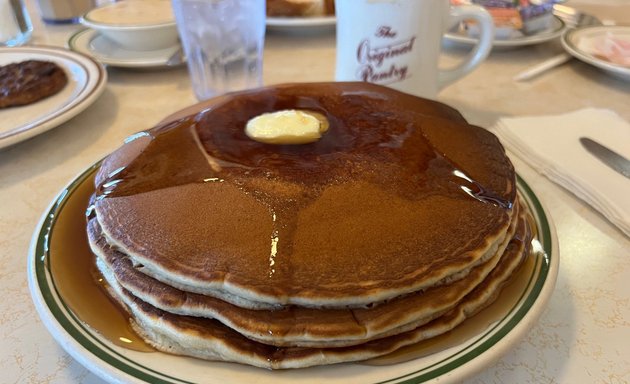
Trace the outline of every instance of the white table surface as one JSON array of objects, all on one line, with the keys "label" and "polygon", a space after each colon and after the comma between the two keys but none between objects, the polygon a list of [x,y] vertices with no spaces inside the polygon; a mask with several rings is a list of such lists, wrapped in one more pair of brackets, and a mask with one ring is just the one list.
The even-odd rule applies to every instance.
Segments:
[{"label": "white table surface", "polygon": [[[49,132],[0,151],[0,383],[103,383],[71,358],[52,338],[39,320],[30,298],[27,282],[26,259],[30,240],[40,216],[57,193],[79,173],[121,144],[122,140],[131,133],[148,128],[165,116],[195,102],[185,66],[168,70],[139,71],[108,68],[109,82],[103,95],[81,114]],[[630,383],[630,240],[594,210],[532,169],[518,158],[512,157],[517,170],[534,190],[554,222],[560,246],[560,270],[555,291],[545,312],[524,339],[497,362],[469,379],[469,383]],[[459,109],[473,124],[490,127],[499,116],[559,113],[585,107],[609,108],[630,122],[630,82],[624,82],[586,64],[574,60],[530,82],[516,83],[511,79],[516,73],[561,51],[559,42],[552,42],[526,48],[493,52],[487,61],[472,74],[442,91],[438,99]],[[268,33],[264,61],[264,84],[297,81],[331,81],[334,73],[335,37],[333,31],[324,34],[304,35]],[[77,26],[44,26],[39,22],[37,11],[29,2],[35,29],[31,44],[63,45]],[[630,6],[622,1],[609,0],[601,2],[576,0],[572,4],[584,5],[608,18],[630,21]],[[443,59],[446,64],[452,64],[466,52],[449,46]]]}]

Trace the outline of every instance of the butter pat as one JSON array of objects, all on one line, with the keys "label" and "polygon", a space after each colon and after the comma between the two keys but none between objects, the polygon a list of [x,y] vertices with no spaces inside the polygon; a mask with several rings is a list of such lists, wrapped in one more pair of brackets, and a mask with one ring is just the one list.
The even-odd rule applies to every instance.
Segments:
[{"label": "butter pat", "polygon": [[252,139],[263,143],[284,145],[285,144],[304,144],[314,142],[320,139],[323,133],[328,130],[329,124],[325,116],[317,112],[296,110],[283,110],[274,112],[262,114],[248,121],[245,130],[246,135]]}]

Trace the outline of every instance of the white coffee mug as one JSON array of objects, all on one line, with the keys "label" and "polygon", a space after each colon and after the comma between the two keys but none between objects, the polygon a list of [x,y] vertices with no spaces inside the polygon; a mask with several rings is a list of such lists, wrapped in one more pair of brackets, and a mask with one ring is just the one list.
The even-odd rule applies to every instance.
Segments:
[{"label": "white coffee mug", "polygon": [[[429,98],[435,98],[439,90],[475,69],[489,54],[494,36],[494,23],[487,11],[478,6],[451,6],[449,0],[336,0],[337,29],[336,81],[365,81],[389,86],[407,93]],[[464,61],[454,68],[445,70],[439,68],[438,64],[443,34],[459,22],[468,19],[475,19],[480,27],[479,42]]]}]

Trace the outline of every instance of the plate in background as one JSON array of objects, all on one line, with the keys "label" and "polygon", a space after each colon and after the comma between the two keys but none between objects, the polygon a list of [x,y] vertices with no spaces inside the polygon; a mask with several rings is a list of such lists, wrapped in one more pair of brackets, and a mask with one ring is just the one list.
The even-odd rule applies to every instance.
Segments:
[{"label": "plate in background", "polygon": [[[591,26],[567,31],[562,37],[561,41],[564,48],[573,56],[582,61],[592,65],[625,80],[630,80],[630,66],[626,66],[617,64],[597,54],[598,48],[595,46],[603,39],[610,38],[619,39],[626,43],[630,46],[630,26]],[[630,62],[630,55],[625,58]],[[630,53],[630,48],[625,50]]]},{"label": "plate in background", "polygon": [[169,62],[172,57],[180,53],[181,46],[178,44],[172,47],[158,50],[144,51],[132,51],[124,49],[92,29],[84,29],[72,35],[68,41],[68,46],[74,51],[93,57],[103,64],[119,67],[134,68],[154,68],[167,67],[179,65],[185,62],[183,58],[173,63]]},{"label": "plate in background", "polygon": [[62,48],[42,46],[24,46],[9,48],[0,48],[0,65],[29,60],[38,60],[54,62],[64,70],[68,78],[68,84],[59,92],[49,97],[27,105],[0,109],[0,148],[6,147],[40,134],[61,124],[80,113],[95,101],[103,91],[107,81],[107,73],[101,64],[88,56]]},{"label": "plate in background", "polygon": [[[556,16],[553,17],[551,27],[546,30],[530,35],[526,35],[510,39],[495,39],[493,42],[493,48],[513,48],[544,43],[560,37],[566,28],[565,24],[561,19]],[[468,36],[464,31],[451,32],[444,34],[444,40],[448,42],[464,45],[476,45],[479,40],[475,37]]]}]

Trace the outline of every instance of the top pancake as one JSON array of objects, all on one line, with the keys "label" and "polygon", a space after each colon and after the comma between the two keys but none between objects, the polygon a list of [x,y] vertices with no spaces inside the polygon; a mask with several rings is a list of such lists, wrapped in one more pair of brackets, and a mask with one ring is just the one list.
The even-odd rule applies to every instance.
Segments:
[{"label": "top pancake", "polygon": [[[361,306],[432,286],[449,277],[462,274],[485,259],[503,241],[511,219],[515,193],[515,174],[497,138],[483,129],[466,124],[461,115],[444,105],[367,83],[326,83],[276,86],[224,96],[189,109],[159,127],[136,136],[107,158],[97,176],[96,216],[108,241],[141,265],[147,273],[178,288],[213,296],[231,295],[262,305]],[[330,120],[330,128],[320,141],[310,144],[283,146],[260,144],[244,135],[245,122],[259,114],[284,109],[306,109],[320,112]]]}]

